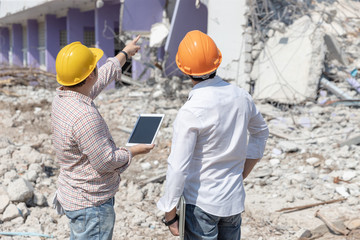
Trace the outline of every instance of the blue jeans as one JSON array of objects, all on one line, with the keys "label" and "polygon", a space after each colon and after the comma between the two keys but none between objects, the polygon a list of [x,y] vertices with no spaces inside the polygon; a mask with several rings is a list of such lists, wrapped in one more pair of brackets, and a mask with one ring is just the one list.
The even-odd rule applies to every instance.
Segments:
[{"label": "blue jeans", "polygon": [[71,231],[70,240],[111,240],[112,238],[113,231],[115,220],[114,202],[114,198],[111,198],[105,203],[99,206],[86,208],[74,211],[65,211],[66,216],[70,219],[70,229]]},{"label": "blue jeans", "polygon": [[240,240],[241,234],[241,213],[239,214],[227,217],[221,217],[215,216],[205,212],[200,208],[194,205],[186,204],[185,230],[185,240]]}]

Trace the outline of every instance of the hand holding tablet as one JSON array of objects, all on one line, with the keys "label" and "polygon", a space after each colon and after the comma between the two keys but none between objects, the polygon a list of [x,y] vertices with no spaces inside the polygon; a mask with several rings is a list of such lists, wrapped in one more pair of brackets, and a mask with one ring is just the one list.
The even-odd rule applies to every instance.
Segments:
[{"label": "hand holding tablet", "polygon": [[158,132],[164,117],[164,114],[140,114],[135,125],[126,145],[127,146],[133,146],[139,144],[153,144],[156,136]]},{"label": "hand holding tablet", "polygon": [[137,155],[149,153],[155,146],[155,144],[136,144],[138,145],[131,146],[127,149],[131,152],[132,157],[136,156]]}]

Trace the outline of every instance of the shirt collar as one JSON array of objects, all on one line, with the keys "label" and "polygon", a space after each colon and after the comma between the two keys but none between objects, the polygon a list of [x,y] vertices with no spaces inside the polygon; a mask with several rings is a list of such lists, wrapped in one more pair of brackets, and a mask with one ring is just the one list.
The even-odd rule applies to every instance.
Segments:
[{"label": "shirt collar", "polygon": [[60,97],[67,97],[79,99],[88,104],[91,105],[92,101],[92,99],[91,98],[84,95],[80,93],[74,91],[68,90],[63,90],[62,87],[58,87],[56,90],[57,95]]},{"label": "shirt collar", "polygon": [[199,89],[209,86],[214,86],[219,83],[223,81],[220,77],[216,76],[214,78],[202,81],[198,83],[194,86],[189,94],[188,101],[191,98],[196,90]]}]

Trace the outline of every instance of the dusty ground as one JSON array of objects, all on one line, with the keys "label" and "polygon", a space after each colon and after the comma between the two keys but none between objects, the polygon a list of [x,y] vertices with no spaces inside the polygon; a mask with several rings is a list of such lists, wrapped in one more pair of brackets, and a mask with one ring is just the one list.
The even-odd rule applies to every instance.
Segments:
[{"label": "dusty ground", "polygon": [[[359,199],[356,191],[352,202],[346,201],[285,213],[276,211],[285,207],[291,207],[320,202],[317,192],[325,191],[324,201],[343,197],[333,190],[328,193],[323,188],[315,188],[326,184],[336,187],[332,182],[326,183],[315,175],[332,173],[326,167],[324,162],[333,154],[335,159],[343,159],[336,152],[348,151],[347,160],[357,161],[359,147],[354,146],[348,149],[335,149],[323,147],[329,144],[324,140],[308,140],[297,143],[304,150],[274,156],[274,149],[279,148],[280,138],[270,135],[264,158],[257,166],[246,181],[246,211],[243,215],[242,239],[255,240],[265,239],[274,240],[297,239],[306,230],[321,234],[312,239],[329,240],[356,239],[329,232],[323,222],[314,216],[317,209],[333,222],[340,221],[344,222],[359,216]],[[163,213],[156,208],[156,201],[160,198],[163,187],[163,178],[166,168],[166,160],[170,150],[172,125],[178,108],[182,105],[191,87],[185,83],[183,89],[175,96],[152,98],[154,91],[151,87],[140,88],[132,86],[125,86],[102,93],[96,101],[100,112],[107,122],[114,139],[118,146],[123,146],[129,135],[123,128],[131,129],[139,113],[164,113],[166,116],[156,142],[156,148],[147,155],[135,157],[130,167],[122,175],[122,182],[116,197],[116,208],[117,218],[113,239],[175,239],[161,222]],[[4,88],[16,95],[0,94],[0,111],[2,119],[0,122],[1,136],[5,136],[18,145],[29,144],[35,149],[50,156],[55,160],[51,142],[50,121],[51,104],[54,89],[15,86]],[[297,129],[291,125],[292,132],[299,135],[307,133],[340,132],[350,127],[357,129],[358,123],[354,116],[358,116],[357,110],[341,107],[332,109],[325,108],[319,110],[318,121],[323,122],[329,121],[332,111],[349,113],[347,124],[342,126],[329,124],[333,129],[328,129],[326,124],[321,124],[314,129]],[[68,234],[66,217],[59,218],[50,207],[44,207],[36,210],[47,212],[56,224],[48,227],[44,222],[42,228],[45,233],[53,233],[59,239],[65,239]],[[306,107],[299,107],[298,110],[283,111],[271,108],[274,115],[292,118],[307,115]],[[318,167],[308,166],[305,160],[311,157],[318,157],[321,163]],[[51,178],[55,184],[58,171],[57,161],[48,161],[52,168],[54,174]],[[274,117],[264,110],[264,115],[271,129],[275,128],[272,122]],[[53,184],[47,188],[40,188],[49,197],[55,189]],[[17,231],[8,225],[5,230],[0,223],[0,231]],[[338,138],[335,137],[334,142],[340,142],[344,138],[340,133]],[[258,103],[261,109],[268,109],[268,104]],[[358,177],[351,182],[359,189]],[[280,165],[273,165],[274,158],[280,159]],[[22,238],[0,237],[4,239],[24,239]],[[159,176],[158,180],[148,181]],[[30,208],[30,212],[38,212]]]}]

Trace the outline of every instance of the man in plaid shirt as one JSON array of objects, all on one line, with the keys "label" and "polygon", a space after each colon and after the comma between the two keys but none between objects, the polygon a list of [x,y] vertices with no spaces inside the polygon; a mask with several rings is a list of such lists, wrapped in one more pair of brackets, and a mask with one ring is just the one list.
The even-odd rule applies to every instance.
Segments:
[{"label": "man in plaid shirt", "polygon": [[132,157],[139,154],[147,153],[154,148],[154,145],[141,144],[127,148],[117,148],[107,125],[96,107],[93,101],[108,84],[115,79],[119,79],[121,75],[121,68],[129,57],[133,56],[141,47],[136,44],[140,37],[139,35],[119,53],[115,57],[107,59],[106,63],[98,69],[96,65],[103,54],[102,49],[88,48],[79,42],[74,42],[64,47],[59,53],[56,60],[57,80],[62,86],[57,88],[55,97],[52,104],[52,124],[53,142],[60,168],[57,187],[58,187],[54,200],[55,206],[59,212],[64,212],[70,220],[70,239],[111,239],[115,222],[114,201],[114,196],[118,189],[120,181],[120,174],[130,165]]}]

